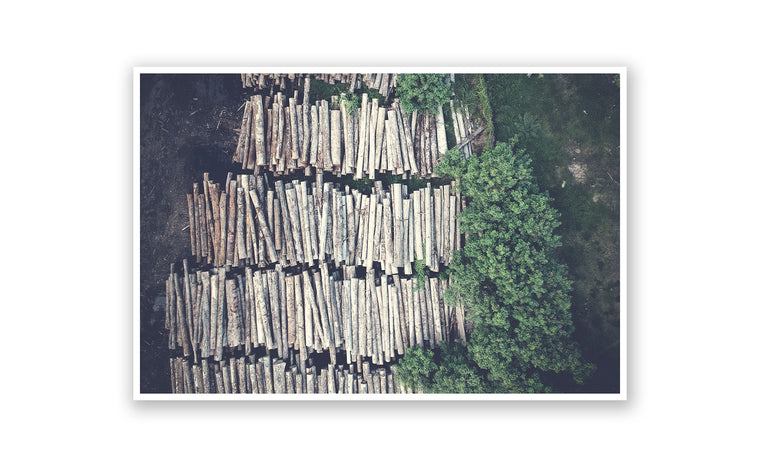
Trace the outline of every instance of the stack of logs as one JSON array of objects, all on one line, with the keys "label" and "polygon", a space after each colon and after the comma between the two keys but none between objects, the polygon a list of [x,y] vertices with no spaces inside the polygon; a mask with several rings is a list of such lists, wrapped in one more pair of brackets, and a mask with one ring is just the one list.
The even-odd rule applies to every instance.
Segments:
[{"label": "stack of logs", "polygon": [[241,80],[244,88],[252,88],[256,90],[272,89],[276,87],[280,89],[287,89],[288,83],[301,82],[312,79],[323,81],[330,84],[343,83],[349,84],[349,93],[361,90],[360,82],[363,82],[368,88],[377,90],[382,95],[387,98],[396,86],[396,80],[397,74],[383,74],[379,73],[365,74],[348,73],[316,74],[308,74],[292,73],[288,74],[276,73],[242,73]]},{"label": "stack of logs", "polygon": [[[361,105],[352,113],[346,100],[333,95],[332,102],[321,100],[313,104],[309,104],[309,79],[304,86],[304,97],[299,105],[297,92],[289,99],[279,92],[272,98],[258,94],[252,96],[245,104],[238,144],[232,162],[243,164],[242,168],[257,173],[261,170],[270,170],[276,175],[288,174],[301,168],[308,177],[313,171],[328,171],[338,175],[353,175],[355,179],[366,178],[375,179],[376,173],[393,173],[428,178],[434,175],[434,167],[446,153],[447,143],[443,112],[441,106],[435,115],[415,111],[410,114],[402,109],[397,99],[388,107],[380,106],[377,98],[370,99],[366,93],[362,94]],[[462,135],[469,134],[464,126]]]},{"label": "stack of logs", "polygon": [[369,195],[330,182],[324,183],[322,174],[317,174],[315,182],[294,180],[285,183],[280,179],[271,184],[267,176],[229,175],[224,186],[211,180],[206,172],[203,182],[194,184],[193,193],[187,195],[191,250],[197,262],[218,267],[252,265],[265,266],[278,262],[287,267],[305,263],[309,265],[331,260],[337,265],[363,265],[369,268],[377,261],[388,275],[396,274],[401,267],[404,274],[413,274],[414,260],[423,260],[431,271],[438,272],[439,264],[448,265],[453,251],[461,248],[459,225],[456,219],[461,211],[461,195],[448,184],[433,188],[429,182],[426,187],[409,193],[407,186],[397,183],[385,190],[379,181],[375,182]]},{"label": "stack of logs", "polygon": [[462,109],[455,107],[454,101],[450,99],[450,103],[452,114],[452,124],[454,131],[456,142],[456,148],[460,150],[464,158],[467,159],[472,156],[472,141],[485,129],[482,127],[474,130],[469,114],[468,109],[465,107]]},{"label": "stack of logs", "polygon": [[356,366],[362,373],[354,372],[354,365],[339,365],[329,364],[323,369],[308,367],[304,373],[300,373],[296,368],[287,366],[285,361],[267,356],[257,358],[249,357],[230,357],[219,362],[204,360],[199,364],[192,364],[186,359],[179,357],[170,359],[171,388],[173,393],[219,394],[401,394],[413,392],[403,386],[395,374],[395,367],[391,366],[390,371],[383,367],[371,369],[368,361]]},{"label": "stack of logs", "polygon": [[329,350],[331,362],[337,363],[339,351],[347,363],[360,362],[365,358],[378,365],[389,362],[405,353],[409,347],[417,345],[427,348],[436,348],[440,342],[449,342],[455,328],[457,337],[464,338],[463,310],[461,306],[451,307],[444,302],[444,293],[450,286],[450,281],[428,276],[423,280],[378,274],[371,268],[348,266],[330,272],[326,263],[300,272],[285,272],[279,264],[273,269],[263,270],[247,267],[237,272],[221,268],[191,272],[186,259],[182,276],[172,267],[166,283],[167,304],[165,320],[170,350],[181,348],[185,357],[192,357],[196,363],[205,358],[220,361],[228,354],[241,353],[252,356],[259,349],[269,352],[275,350],[282,359],[293,358],[302,368],[312,353]]}]

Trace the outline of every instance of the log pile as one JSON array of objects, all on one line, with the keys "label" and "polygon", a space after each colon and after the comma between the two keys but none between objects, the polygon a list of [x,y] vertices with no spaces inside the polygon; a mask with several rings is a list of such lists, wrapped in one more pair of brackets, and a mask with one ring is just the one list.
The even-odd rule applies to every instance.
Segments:
[{"label": "log pile", "polygon": [[404,274],[412,274],[415,260],[423,260],[430,271],[439,272],[439,265],[449,265],[452,251],[460,248],[459,224],[456,220],[461,210],[460,196],[451,188],[456,183],[435,188],[430,185],[410,193],[406,185],[396,183],[385,189],[380,182],[375,182],[369,195],[332,182],[324,182],[324,177],[319,173],[313,182],[294,180],[285,183],[281,180],[271,181],[268,176],[238,175],[234,178],[229,173],[225,185],[215,182],[205,173],[203,182],[194,184],[192,193],[187,194],[191,253],[200,264],[237,267],[255,265],[262,267],[277,263],[286,267],[301,264],[315,265],[319,262],[332,261],[337,265],[372,267],[377,261],[388,275],[397,274],[400,268]]},{"label": "log pile", "polygon": [[467,159],[472,156],[472,140],[482,132],[484,128],[475,129],[470,118],[469,113],[467,108],[460,109],[454,105],[454,101],[450,100],[452,116],[452,122],[456,143],[456,148],[460,150],[464,158]]},{"label": "log pile", "polygon": [[195,364],[182,357],[174,357],[169,360],[172,393],[177,394],[409,394],[413,392],[402,385],[397,377],[393,366],[388,369],[384,367],[370,368],[369,362],[362,365],[339,365],[329,364],[323,369],[308,365],[304,370],[288,364],[285,360],[264,356],[258,358],[250,356],[227,357],[220,361],[202,360],[201,364]]},{"label": "log pile", "polygon": [[275,350],[280,358],[297,361],[302,368],[312,353],[328,351],[333,364],[337,364],[339,352],[346,363],[360,363],[366,359],[377,365],[388,363],[405,353],[409,347],[416,345],[434,349],[442,342],[449,342],[453,336],[464,338],[460,307],[450,307],[443,299],[445,291],[450,287],[450,281],[428,276],[420,283],[414,278],[376,274],[374,269],[346,266],[331,272],[326,263],[300,272],[285,272],[279,264],[273,269],[263,270],[246,267],[238,271],[216,268],[192,272],[184,260],[182,274],[172,267],[166,283],[167,303],[165,320],[170,350],[181,349],[183,356],[197,362],[206,360],[218,362],[233,354],[253,355],[260,350],[268,354]]},{"label": "log pile", "polygon": [[[377,173],[387,173],[424,178],[434,177],[434,167],[445,154],[448,147],[447,143],[442,108],[435,114],[424,112],[404,112],[396,98],[390,106],[381,106],[377,99],[370,99],[366,93],[361,95],[361,107],[352,112],[344,99],[334,96],[330,103],[326,100],[309,103],[309,82],[307,78],[302,99],[296,94],[288,99],[282,92],[270,96],[254,95],[245,103],[237,147],[232,160],[246,170],[253,170],[255,174],[268,169],[276,176],[289,174],[302,169],[307,176],[314,172],[326,171],[338,175],[353,175],[354,179],[366,178],[375,179]],[[468,129],[463,129],[463,135],[469,134]]]},{"label": "log pile", "polygon": [[329,84],[345,83],[349,85],[349,92],[360,91],[362,81],[368,88],[377,90],[382,95],[387,98],[396,86],[396,80],[397,74],[367,73],[330,73],[313,74],[293,73],[288,74],[278,73],[242,73],[241,78],[243,88],[251,88],[255,90],[278,89],[283,90],[289,87],[299,87],[307,78],[323,81]]}]

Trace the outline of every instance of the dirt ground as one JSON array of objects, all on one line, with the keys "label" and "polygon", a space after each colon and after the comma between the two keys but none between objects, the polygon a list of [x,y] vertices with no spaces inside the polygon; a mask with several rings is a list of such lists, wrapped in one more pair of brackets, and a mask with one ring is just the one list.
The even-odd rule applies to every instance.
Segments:
[{"label": "dirt ground", "polygon": [[228,170],[232,170],[230,159],[237,143],[237,131],[242,114],[240,107],[245,98],[239,75],[146,74],[141,76],[140,89],[140,334],[140,389],[142,393],[170,392],[168,335],[164,329],[165,283],[171,263],[179,264],[189,253],[189,237],[186,193],[192,193],[193,183],[201,181],[204,172],[209,172],[211,179],[223,180]]}]

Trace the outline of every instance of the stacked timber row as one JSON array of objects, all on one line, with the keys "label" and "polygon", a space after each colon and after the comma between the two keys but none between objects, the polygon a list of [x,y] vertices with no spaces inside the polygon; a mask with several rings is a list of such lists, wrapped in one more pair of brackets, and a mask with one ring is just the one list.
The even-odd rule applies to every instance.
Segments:
[{"label": "stacked timber row", "polygon": [[384,74],[378,73],[358,74],[354,73],[312,74],[292,73],[288,74],[266,73],[242,73],[241,80],[244,88],[252,88],[256,90],[261,90],[278,88],[282,90],[288,87],[299,87],[309,79],[314,79],[326,82],[330,84],[344,83],[349,84],[349,92],[360,91],[362,81],[369,89],[375,89],[386,98],[395,89],[397,74]]},{"label": "stacked timber row", "polygon": [[205,173],[203,183],[194,183],[193,192],[187,196],[191,251],[198,263],[220,266],[270,265],[277,262],[287,267],[302,264],[314,265],[318,262],[332,261],[337,265],[362,265],[369,268],[377,261],[388,275],[397,274],[401,268],[404,274],[413,274],[414,260],[423,260],[431,271],[438,272],[440,264],[448,265],[453,251],[461,248],[461,237],[457,218],[461,210],[461,197],[449,184],[434,188],[430,184],[409,194],[407,185],[393,184],[387,190],[376,180],[370,195],[323,180],[322,174],[317,174],[315,182],[294,180],[284,183],[281,179],[271,183],[266,176],[239,175],[233,179],[230,173],[224,186],[209,179]]},{"label": "stacked timber row", "polygon": [[352,112],[345,99],[334,96],[330,102],[323,100],[309,104],[309,80],[306,80],[303,99],[299,100],[297,93],[289,99],[280,92],[272,96],[253,95],[245,104],[238,144],[232,162],[243,164],[241,168],[257,172],[270,169],[275,175],[289,174],[302,168],[307,176],[314,170],[331,172],[337,175],[353,175],[354,179],[375,178],[375,174],[388,172],[426,178],[434,176],[434,167],[448,150],[442,107],[436,113],[418,112],[407,113],[401,107],[397,99],[388,107],[381,106],[376,98],[370,99],[366,93],[362,94],[361,105]]},{"label": "stacked timber row", "polygon": [[[169,358],[172,393],[223,394],[395,394],[412,392],[403,386],[395,375],[395,367],[388,369],[382,367],[371,369],[369,363],[365,362],[361,365],[340,365],[328,364],[326,368],[320,369],[308,365],[303,373],[298,367],[288,365],[286,361],[268,356],[257,358],[249,356],[223,358],[220,362],[204,360],[199,364],[191,364],[188,359],[180,357]],[[356,366],[361,372],[354,372]]]},{"label": "stacked timber row", "polygon": [[374,268],[367,269],[364,277],[360,277],[356,266],[349,266],[330,272],[326,264],[297,273],[285,273],[279,264],[274,270],[263,270],[247,267],[237,272],[221,268],[191,272],[185,259],[183,274],[178,273],[172,264],[166,284],[167,308],[165,319],[169,349],[181,349],[184,357],[197,363],[206,360],[220,361],[232,354],[254,355],[259,349],[268,354],[275,350],[280,358],[296,362],[303,371],[311,353],[329,351],[331,362],[336,365],[339,351],[346,363],[359,363],[368,360],[377,365],[388,363],[405,353],[409,347],[417,345],[427,348],[435,348],[442,342],[449,342],[455,330],[457,337],[464,338],[464,318],[461,306],[451,307],[442,299],[451,282],[428,276],[423,282],[394,275],[375,274]]},{"label": "stacked timber row", "polygon": [[455,107],[453,99],[450,103],[452,114],[452,124],[456,141],[456,148],[460,150],[465,159],[469,159],[472,155],[472,146],[471,142],[485,129],[481,128],[475,129],[470,119],[469,113],[466,107],[462,109]]}]

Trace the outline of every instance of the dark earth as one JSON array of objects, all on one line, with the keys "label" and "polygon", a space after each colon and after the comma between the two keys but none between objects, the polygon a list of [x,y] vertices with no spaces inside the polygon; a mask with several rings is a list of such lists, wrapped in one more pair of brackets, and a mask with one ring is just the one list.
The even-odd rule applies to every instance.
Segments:
[{"label": "dark earth", "polygon": [[217,75],[175,74],[142,74],[140,85],[140,393],[170,393],[168,335],[164,329],[165,283],[171,263],[180,264],[183,258],[189,256],[189,237],[186,193],[191,193],[193,183],[202,180],[203,172],[209,172],[211,179],[224,180],[228,171],[233,170],[231,155],[237,144],[237,131],[244,111],[240,107],[247,94],[242,87],[239,74]]}]

